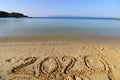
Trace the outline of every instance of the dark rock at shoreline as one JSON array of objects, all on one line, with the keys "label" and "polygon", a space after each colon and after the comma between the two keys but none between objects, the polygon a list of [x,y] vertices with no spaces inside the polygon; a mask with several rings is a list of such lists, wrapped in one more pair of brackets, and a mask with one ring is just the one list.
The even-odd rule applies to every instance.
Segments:
[{"label": "dark rock at shoreline", "polygon": [[28,17],[28,16],[21,13],[14,12],[10,13],[4,11],[0,11],[0,17],[4,18],[5,17],[10,17],[19,18],[24,17]]}]

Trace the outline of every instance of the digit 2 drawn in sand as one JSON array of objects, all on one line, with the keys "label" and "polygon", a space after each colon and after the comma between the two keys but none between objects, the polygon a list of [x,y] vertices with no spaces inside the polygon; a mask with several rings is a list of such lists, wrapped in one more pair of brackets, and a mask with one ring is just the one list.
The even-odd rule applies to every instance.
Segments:
[{"label": "digit 2 drawn in sand", "polygon": [[25,80],[30,79],[29,75],[33,74],[29,72],[31,71],[21,70],[24,68],[36,62],[37,59],[34,57],[29,57],[25,59],[24,58],[24,63],[21,64],[15,67],[14,67],[8,71],[8,74],[13,77],[8,80],[22,80],[20,79]]},{"label": "digit 2 drawn in sand", "polygon": [[65,56],[61,59],[64,61],[69,60],[69,62],[65,68],[64,71],[65,74],[67,74],[74,65],[76,60],[75,58],[70,56],[68,57],[69,56]]},{"label": "digit 2 drawn in sand", "polygon": [[18,66],[12,68],[11,72],[14,73],[18,73],[16,72],[20,71],[20,69],[24,68],[30,65],[31,64],[33,64],[36,60],[36,58],[34,57],[29,57],[25,59],[23,64],[21,64]]}]

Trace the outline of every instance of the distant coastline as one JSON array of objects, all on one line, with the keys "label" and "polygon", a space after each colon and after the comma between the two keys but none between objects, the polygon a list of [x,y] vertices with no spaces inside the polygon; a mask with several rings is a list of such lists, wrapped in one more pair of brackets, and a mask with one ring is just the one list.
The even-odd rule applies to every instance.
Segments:
[{"label": "distant coastline", "polygon": [[68,16],[70,17],[66,16],[63,17],[59,16],[61,17],[57,16],[51,16],[47,17],[30,17],[32,18],[36,18],[49,19],[106,19],[119,20],[120,18],[110,18],[108,17],[109,18],[105,17],[107,18],[103,17],[74,17]]},{"label": "distant coastline", "polygon": [[10,13],[4,11],[0,11],[0,18],[9,18],[7,17],[12,18],[10,17],[14,18],[12,17],[16,18],[27,17],[29,16],[23,14],[23,13],[14,12]]},{"label": "distant coastline", "polygon": [[116,18],[119,20],[120,20],[120,17]]}]

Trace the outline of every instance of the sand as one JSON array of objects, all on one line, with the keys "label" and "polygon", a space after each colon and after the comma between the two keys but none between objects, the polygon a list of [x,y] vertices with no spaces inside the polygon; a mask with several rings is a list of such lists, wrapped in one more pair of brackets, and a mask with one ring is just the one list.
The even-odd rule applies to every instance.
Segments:
[{"label": "sand", "polygon": [[63,41],[61,39],[48,41],[44,40],[42,41],[44,42],[38,41],[30,42],[30,41],[26,39],[24,43],[21,41],[10,41],[10,39],[7,39],[5,44],[5,42],[1,40],[0,53],[0,80],[120,80],[120,45],[119,40],[114,39],[110,38],[109,39],[98,37],[100,38],[95,37],[93,38],[87,37],[89,38],[83,38],[83,37],[77,40],[70,40],[70,38],[67,42],[67,39]]}]

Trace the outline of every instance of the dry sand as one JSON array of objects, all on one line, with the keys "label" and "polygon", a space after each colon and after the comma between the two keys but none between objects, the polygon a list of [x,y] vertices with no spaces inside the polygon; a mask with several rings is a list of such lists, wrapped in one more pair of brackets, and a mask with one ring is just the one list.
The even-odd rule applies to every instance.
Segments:
[{"label": "dry sand", "polygon": [[100,38],[102,37],[97,38],[93,38],[87,37],[89,38],[85,38],[81,38],[76,40],[70,40],[69,38],[63,41],[61,39],[55,40],[47,41],[43,39],[43,43],[42,41],[36,41],[32,42],[25,40],[27,42],[18,41],[18,40],[10,42],[10,38],[6,40],[6,44],[4,41],[5,41],[3,38],[3,42],[1,39],[0,54],[0,80],[120,80],[120,44],[118,38],[117,40],[112,38]]}]

